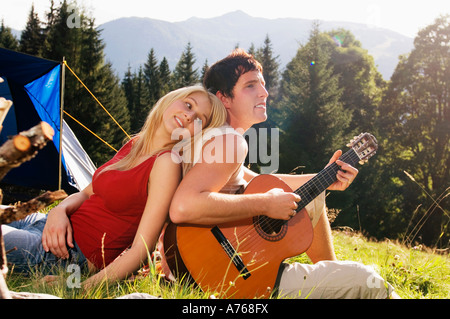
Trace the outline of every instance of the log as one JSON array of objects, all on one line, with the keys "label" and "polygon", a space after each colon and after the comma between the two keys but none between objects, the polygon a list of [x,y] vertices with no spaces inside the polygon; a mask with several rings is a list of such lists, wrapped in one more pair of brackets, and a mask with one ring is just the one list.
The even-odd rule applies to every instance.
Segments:
[{"label": "log", "polygon": [[0,208],[0,224],[7,224],[17,220],[23,219],[28,215],[43,209],[52,203],[56,201],[61,200],[67,197],[66,191],[62,190],[56,191],[48,191],[24,203],[18,203],[13,206],[11,206],[4,208]]},{"label": "log", "polygon": [[52,127],[47,122],[42,122],[27,131],[22,132],[5,142],[0,148],[0,180],[13,168],[20,166],[24,162],[29,160],[36,156],[37,152],[45,146],[47,142],[53,139],[54,131]]},{"label": "log", "polygon": [[[13,206],[0,209],[0,225],[9,223],[23,218],[30,214],[38,211],[46,207],[57,200],[61,200],[67,197],[66,191],[62,190],[50,192],[49,191],[30,200],[24,203],[18,203]],[[11,295],[4,280],[8,270],[5,248],[0,227],[0,299],[10,299]]]},{"label": "log", "polygon": [[[0,180],[13,168],[20,166],[22,163],[31,159],[36,156],[37,152],[45,146],[47,142],[53,139],[54,130],[48,123],[42,122],[27,131],[22,132],[5,142],[0,148]],[[57,200],[63,199],[68,196],[63,190],[52,192],[47,192],[25,203],[20,203],[0,210],[0,226],[4,223],[9,223],[23,218],[29,214],[40,210]],[[1,231],[0,227],[0,299],[8,299],[12,297],[5,282],[5,277],[8,270],[5,250]],[[2,98],[0,100],[0,128],[7,111],[12,103]]]}]

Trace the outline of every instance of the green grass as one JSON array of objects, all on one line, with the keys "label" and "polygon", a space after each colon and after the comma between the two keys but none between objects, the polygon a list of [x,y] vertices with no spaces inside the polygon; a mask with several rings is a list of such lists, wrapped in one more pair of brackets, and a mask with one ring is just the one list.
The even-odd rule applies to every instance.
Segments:
[{"label": "green grass", "polygon": [[448,255],[440,255],[433,253],[433,251],[420,246],[409,248],[398,243],[387,240],[380,242],[369,241],[359,234],[354,235],[350,235],[343,233],[335,233],[334,238],[335,248],[338,259],[358,261],[367,265],[371,265],[377,270],[380,275],[393,285],[399,296],[406,299],[446,299],[450,298],[450,259]]},{"label": "green grass", "polygon": [[[439,255],[421,247],[409,248],[388,240],[380,242],[371,241],[356,233],[348,233],[340,231],[333,232],[335,248],[338,259],[357,261],[374,267],[382,277],[392,284],[400,297],[406,299],[450,299],[450,259],[448,255]],[[51,284],[44,282],[42,275],[38,274],[25,278],[12,272],[7,278],[7,283],[10,290],[18,292],[23,291],[50,294],[61,298],[82,299],[102,299],[115,298],[123,295],[137,292],[144,293],[167,299],[203,299],[210,298],[210,293],[205,293],[183,281],[175,283],[167,283],[158,275],[154,268],[150,267],[148,276],[138,275],[135,278],[112,284],[103,284],[96,288],[89,291],[68,287],[67,281],[71,279],[70,274],[61,269],[59,279]],[[309,263],[309,259],[304,255],[289,260]]]}]

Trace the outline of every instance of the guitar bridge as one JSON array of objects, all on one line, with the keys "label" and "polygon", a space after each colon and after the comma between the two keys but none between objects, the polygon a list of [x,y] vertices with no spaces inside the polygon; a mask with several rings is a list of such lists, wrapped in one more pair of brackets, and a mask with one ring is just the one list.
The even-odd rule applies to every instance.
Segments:
[{"label": "guitar bridge", "polygon": [[222,247],[237,269],[244,279],[248,279],[251,275],[250,273],[243,262],[243,261],[234,248],[219,228],[219,227],[216,226],[211,229],[212,233]]}]

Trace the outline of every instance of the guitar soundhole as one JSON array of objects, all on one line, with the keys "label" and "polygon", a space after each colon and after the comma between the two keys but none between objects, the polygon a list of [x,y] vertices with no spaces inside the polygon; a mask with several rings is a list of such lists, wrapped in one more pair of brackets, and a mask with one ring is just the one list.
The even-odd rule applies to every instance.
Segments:
[{"label": "guitar soundhole", "polygon": [[261,237],[269,241],[277,241],[282,239],[285,235],[287,231],[287,222],[282,220],[273,219],[266,216],[257,216],[253,218],[253,222],[256,230]]}]

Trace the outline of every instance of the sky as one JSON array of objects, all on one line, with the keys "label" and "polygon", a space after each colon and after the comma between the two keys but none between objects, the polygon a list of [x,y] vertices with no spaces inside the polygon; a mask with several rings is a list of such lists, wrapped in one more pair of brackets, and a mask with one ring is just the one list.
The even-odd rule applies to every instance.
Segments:
[{"label": "sky", "polygon": [[[90,15],[94,17],[97,25],[122,17],[147,17],[172,22],[183,21],[192,17],[205,18],[212,18],[237,10],[241,10],[253,17],[259,17],[272,19],[281,18],[298,18],[329,21],[343,21],[361,23],[371,26],[390,29],[410,37],[415,37],[419,30],[433,23],[440,14],[450,14],[450,0],[319,0],[230,0],[224,1],[200,0],[127,0],[123,1],[109,0],[77,0],[78,4],[84,7]],[[6,26],[14,29],[21,30],[25,27],[32,3],[41,20],[45,20],[44,16],[50,6],[50,0],[0,0],[0,17]],[[59,4],[59,0],[54,0],[55,3]]]}]

